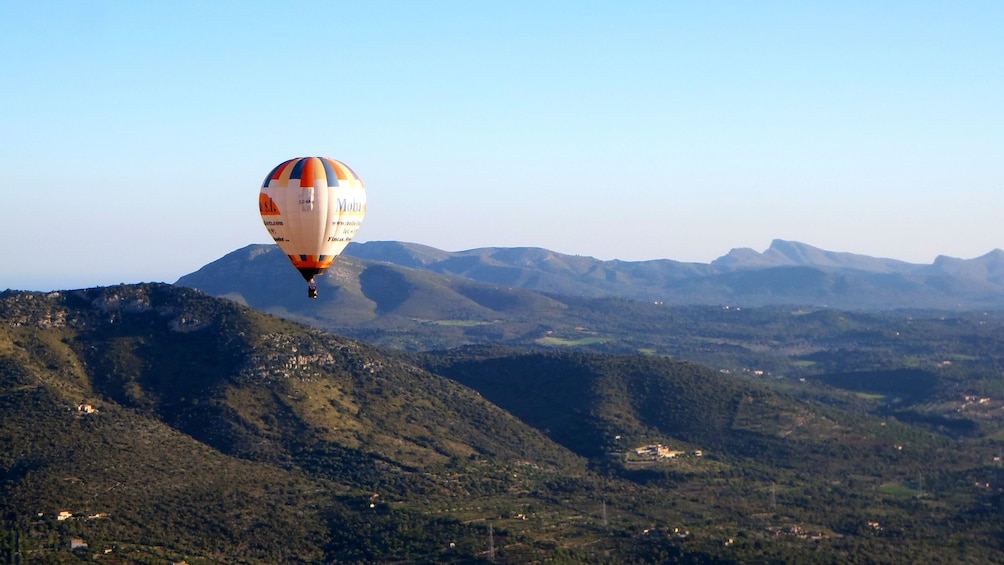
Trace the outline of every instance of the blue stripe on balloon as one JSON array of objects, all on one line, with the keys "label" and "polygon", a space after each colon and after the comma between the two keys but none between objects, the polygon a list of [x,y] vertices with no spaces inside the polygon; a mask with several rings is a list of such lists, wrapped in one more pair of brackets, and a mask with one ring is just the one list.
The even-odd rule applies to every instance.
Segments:
[{"label": "blue stripe on balloon", "polygon": [[265,178],[264,182],[262,184],[263,187],[266,187],[275,174],[277,170],[281,168],[286,162],[282,162],[271,170]]},{"label": "blue stripe on balloon", "polygon": [[325,158],[321,158],[320,160],[324,167],[328,187],[338,187],[338,182],[337,175],[334,168],[329,160]]},{"label": "blue stripe on balloon", "polygon": [[290,180],[295,179],[301,179],[302,170],[306,159],[298,159],[295,163],[291,172],[290,176]]}]

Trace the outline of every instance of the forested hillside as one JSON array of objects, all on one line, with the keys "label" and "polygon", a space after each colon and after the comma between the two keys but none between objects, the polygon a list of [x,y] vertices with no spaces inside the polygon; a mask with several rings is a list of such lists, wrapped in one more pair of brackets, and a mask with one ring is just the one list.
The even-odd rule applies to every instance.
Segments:
[{"label": "forested hillside", "polygon": [[[484,522],[469,526],[419,507],[433,494],[441,505],[538,487],[550,477],[579,477],[585,470],[581,460],[464,387],[388,357],[360,343],[327,335],[187,290],[160,284],[50,294],[6,293],[0,300],[0,350],[2,354],[0,504],[8,526],[19,532],[25,561],[56,559],[72,537],[85,538],[93,550],[113,549],[124,559],[201,559],[205,562],[317,562],[369,556],[374,559],[432,558],[451,543],[461,544],[456,559],[476,555],[472,544],[483,545]],[[64,510],[74,519],[57,519]]]},{"label": "forested hillside", "polygon": [[657,356],[518,349],[490,345],[423,353],[388,352],[169,284],[124,286],[51,293],[4,292],[0,299],[0,559],[6,562],[228,563],[413,562],[738,563],[771,562],[1004,563],[999,525],[1004,519],[1000,443],[993,426],[996,397],[974,397],[968,410],[985,410],[972,434],[921,418],[920,404],[942,395],[943,378],[925,393],[895,402],[878,374],[862,383],[832,372],[810,380],[766,380]]}]

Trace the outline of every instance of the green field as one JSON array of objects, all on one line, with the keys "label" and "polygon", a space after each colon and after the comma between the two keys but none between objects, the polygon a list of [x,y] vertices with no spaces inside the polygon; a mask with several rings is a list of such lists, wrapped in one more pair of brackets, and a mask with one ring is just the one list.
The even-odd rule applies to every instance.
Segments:
[{"label": "green field", "polygon": [[879,487],[879,492],[895,497],[901,498],[914,497],[921,494],[923,492],[900,483],[885,483]]},{"label": "green field", "polygon": [[493,324],[494,322],[478,320],[433,320],[412,318],[415,321],[424,324],[429,324],[441,326],[469,327],[473,327]]},{"label": "green field", "polygon": [[541,345],[560,346],[587,346],[605,343],[611,341],[611,338],[597,337],[588,337],[576,339],[568,339],[550,336],[548,336],[535,340],[537,344]]}]

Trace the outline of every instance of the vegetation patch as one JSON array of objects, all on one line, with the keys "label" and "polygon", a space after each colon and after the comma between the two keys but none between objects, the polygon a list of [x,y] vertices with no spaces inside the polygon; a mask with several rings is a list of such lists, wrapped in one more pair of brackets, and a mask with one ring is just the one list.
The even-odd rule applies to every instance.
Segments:
[{"label": "vegetation patch", "polygon": [[610,338],[598,337],[589,337],[574,339],[569,339],[552,336],[546,336],[536,340],[536,344],[554,346],[586,346],[606,343],[612,340]]},{"label": "vegetation patch", "polygon": [[952,353],[947,355],[946,354],[946,359],[953,361],[977,361],[979,358],[973,355],[970,355],[958,353]]},{"label": "vegetation patch", "polygon": [[879,492],[886,495],[899,498],[910,498],[918,496],[923,493],[921,491],[898,482],[883,483],[879,488]]},{"label": "vegetation patch", "polygon": [[475,320],[426,320],[414,319],[419,323],[436,325],[440,326],[471,327],[489,325],[493,323],[489,321]]}]

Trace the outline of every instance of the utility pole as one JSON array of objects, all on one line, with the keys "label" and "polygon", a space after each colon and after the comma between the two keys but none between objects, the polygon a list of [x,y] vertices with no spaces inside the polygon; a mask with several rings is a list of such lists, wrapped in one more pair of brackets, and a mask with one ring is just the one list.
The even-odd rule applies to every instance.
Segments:
[{"label": "utility pole", "polygon": [[771,497],[770,506],[772,510],[776,510],[776,485],[772,483],[771,490]]},{"label": "utility pole", "polygon": [[604,499],[602,507],[602,518],[603,526],[606,527],[608,526],[607,512],[606,503]]}]

